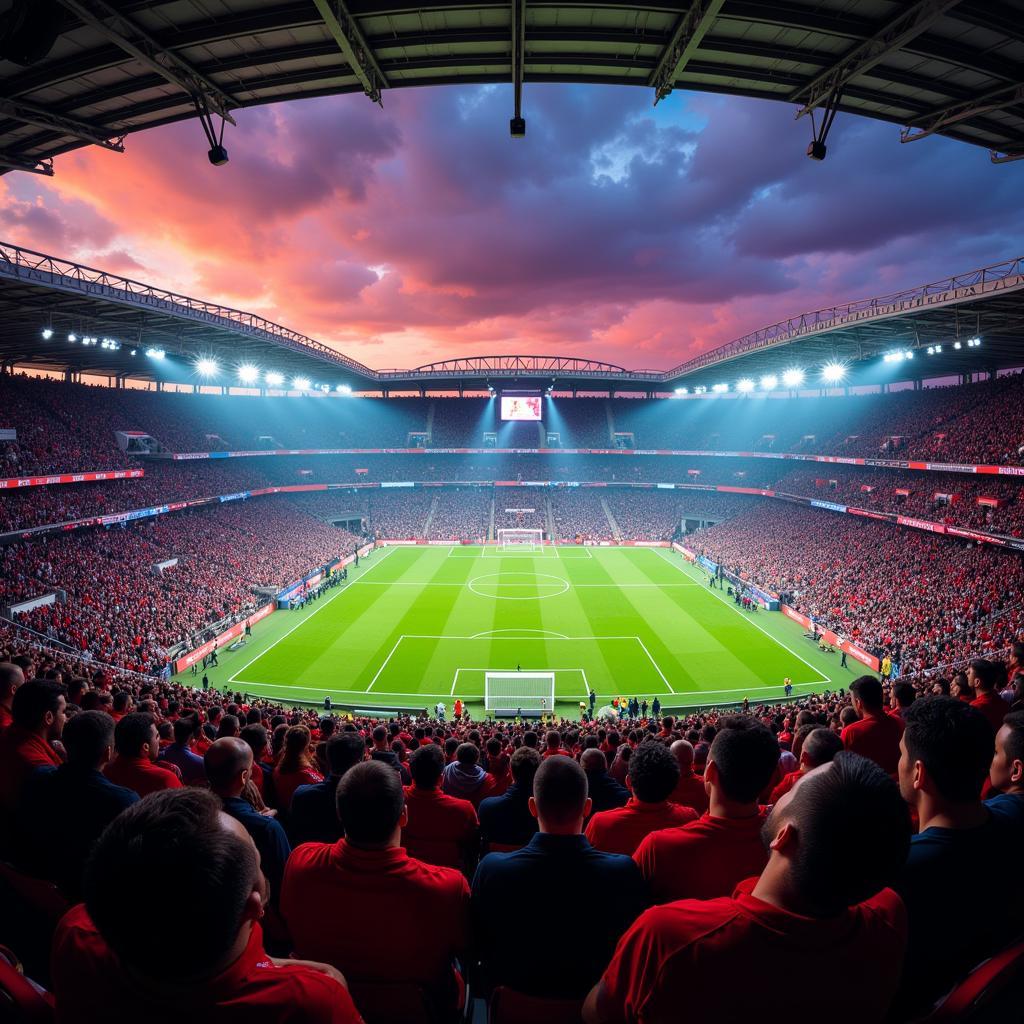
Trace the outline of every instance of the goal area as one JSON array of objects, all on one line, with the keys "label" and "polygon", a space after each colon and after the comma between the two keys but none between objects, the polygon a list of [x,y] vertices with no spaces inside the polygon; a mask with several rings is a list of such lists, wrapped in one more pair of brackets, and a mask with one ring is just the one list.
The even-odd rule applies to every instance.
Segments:
[{"label": "goal area", "polygon": [[485,675],[485,708],[489,711],[538,711],[547,713],[554,711],[555,695],[555,676],[553,672],[487,671]]},{"label": "goal area", "polygon": [[544,543],[543,529],[522,529],[504,528],[497,531],[497,541],[500,549],[515,549],[536,550],[543,547]]}]

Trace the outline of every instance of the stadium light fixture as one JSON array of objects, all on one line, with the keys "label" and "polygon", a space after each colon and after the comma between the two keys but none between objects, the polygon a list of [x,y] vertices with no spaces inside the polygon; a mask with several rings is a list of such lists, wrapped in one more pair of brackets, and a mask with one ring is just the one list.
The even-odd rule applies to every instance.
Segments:
[{"label": "stadium light fixture", "polygon": [[208,377],[212,377],[216,375],[218,371],[218,365],[216,361],[210,358],[199,358],[194,365],[195,369],[201,376]]},{"label": "stadium light fixture", "polygon": [[803,383],[805,376],[804,371],[798,368],[792,368],[785,371],[783,375],[783,383],[788,388],[794,388],[798,387]]},{"label": "stadium light fixture", "polygon": [[728,392],[730,386],[726,383],[717,383],[712,386],[712,393],[723,393]]},{"label": "stadium light fixture", "polygon": [[975,348],[981,346],[981,341],[980,337],[975,337],[967,340],[967,344],[969,348]]},{"label": "stadium light fixture", "polygon": [[749,378],[743,378],[736,383],[736,390],[741,393],[748,393],[754,390],[755,384],[753,380]]},{"label": "stadium light fixture", "polygon": [[134,348],[130,350],[130,355],[134,358],[137,354],[137,350]]},{"label": "stadium light fixture", "polygon": [[685,395],[689,394],[689,389],[686,387],[676,387],[673,392],[677,395]]},{"label": "stadium light fixture", "polygon": [[942,345],[932,345],[927,347],[926,351],[927,355],[931,356],[942,353],[943,349]]},{"label": "stadium light fixture", "polygon": [[347,395],[352,395],[352,389],[350,385],[344,384],[338,384],[335,389],[338,394]]},{"label": "stadium light fixture", "polygon": [[244,384],[252,384],[256,383],[259,377],[259,368],[251,364],[245,364],[238,367],[237,373],[240,381]]},{"label": "stadium light fixture", "polygon": [[284,381],[284,376],[278,372],[271,371],[266,373],[265,378],[268,385],[272,387],[277,387],[283,385]]},{"label": "stadium light fixture", "polygon": [[118,351],[121,347],[121,343],[115,339],[109,338],[103,338],[101,342],[101,347],[110,351]]},{"label": "stadium light fixture", "polygon": [[309,379],[304,377],[295,377],[292,382],[293,388],[295,390],[302,391],[309,390],[311,386],[311,383]]},{"label": "stadium light fixture", "polygon": [[777,376],[773,374],[761,376],[760,383],[762,390],[767,391],[774,390],[778,385],[778,380]]},{"label": "stadium light fixture", "polygon": [[847,368],[845,364],[840,362],[832,362],[824,366],[822,370],[822,376],[825,381],[829,383],[837,383],[841,381],[845,378],[847,372]]},{"label": "stadium light fixture", "polygon": [[53,337],[54,331],[48,327],[43,329],[41,333],[43,340],[49,340]]},{"label": "stadium light fixture", "polygon": [[164,350],[159,348],[150,347],[146,349],[145,353],[147,357],[159,360],[164,359],[166,354]]},{"label": "stadium light fixture", "polygon": [[955,350],[961,350],[962,346],[962,345],[960,341],[956,341],[953,346]]}]

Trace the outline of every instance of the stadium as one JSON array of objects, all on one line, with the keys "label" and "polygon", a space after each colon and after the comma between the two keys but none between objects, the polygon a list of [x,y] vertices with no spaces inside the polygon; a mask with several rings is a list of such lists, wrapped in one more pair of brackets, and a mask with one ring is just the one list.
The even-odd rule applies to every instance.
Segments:
[{"label": "stadium", "polygon": [[390,4],[381,0],[10,0],[0,4],[0,882],[0,1024],[243,1019],[294,1024],[656,1024],[701,1014],[723,1021],[973,1022],[1018,1021],[1024,993],[1024,908],[1013,868],[1024,849],[1024,78],[1023,0],[701,0],[663,4]]}]

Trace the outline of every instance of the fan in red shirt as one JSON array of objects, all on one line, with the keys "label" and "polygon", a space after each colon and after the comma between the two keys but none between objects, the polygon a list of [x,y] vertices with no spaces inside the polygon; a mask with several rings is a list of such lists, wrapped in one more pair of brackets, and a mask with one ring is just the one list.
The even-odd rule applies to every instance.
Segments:
[{"label": "fan in red shirt", "polygon": [[23,670],[18,665],[8,662],[2,662],[0,666],[0,735],[13,723],[12,706],[14,693],[25,681]]},{"label": "fan in red shirt", "polygon": [[147,712],[134,712],[124,716],[115,727],[115,739],[116,759],[105,767],[104,773],[112,783],[134,790],[141,797],[164,790],[181,788],[182,783],[175,773],[154,763],[159,753],[159,735],[153,716]]},{"label": "fan in red shirt", "polygon": [[1001,727],[1004,719],[1010,710],[1010,706],[998,692],[1002,668],[995,663],[984,659],[977,659],[970,663],[967,674],[969,683],[974,689],[975,696],[970,705],[977,708],[986,718],[995,734]]},{"label": "fan in red shirt", "polygon": [[[587,998],[583,1015],[587,1024],[654,1024],[678,1021],[685,1006],[685,1018],[730,1021],[766,1019],[766,989],[750,979],[788,977],[798,963],[801,1006],[827,1006],[830,1024],[852,1024],[884,1020],[898,985],[907,932],[906,915],[900,898],[886,886],[898,876],[906,859],[909,841],[906,813],[895,784],[877,765],[857,755],[841,752],[834,761],[807,774],[773,811],[764,828],[770,856],[760,876],[744,881],[731,896],[707,901],[685,900],[647,910],[623,937],[603,977]],[[836,964],[855,965],[865,982],[836,990]]]},{"label": "fan in red shirt", "polygon": [[572,756],[571,752],[565,749],[562,745],[562,738],[560,733],[555,730],[551,730],[546,735],[546,748],[542,754],[542,758],[558,755]]},{"label": "fan in red shirt", "polygon": [[680,775],[678,763],[664,743],[652,737],[639,745],[632,753],[626,782],[634,794],[624,807],[610,809],[594,814],[587,825],[585,835],[592,846],[603,851],[631,856],[643,840],[653,832],[686,824],[697,819],[697,811],[671,803],[668,798],[675,788]]},{"label": "fan in red shirt", "polygon": [[310,730],[304,726],[298,725],[288,727],[280,760],[273,772],[273,787],[277,807],[285,814],[290,807],[295,790],[304,785],[319,783],[323,781],[323,777],[313,765],[313,750]]},{"label": "fan in red shirt", "polygon": [[[349,769],[337,785],[338,816],[344,823],[346,836],[335,844],[308,843],[295,850],[287,863],[280,904],[297,955],[329,962],[345,972],[356,995],[380,992],[382,986],[411,985],[424,989],[437,1006],[455,1008],[459,993],[452,962],[467,946],[470,889],[464,876],[454,869],[430,865],[411,858],[399,844],[401,831],[408,821],[399,774],[380,762],[368,761]],[[407,929],[399,936],[391,925],[402,920],[429,922],[429,927]]]},{"label": "fan in red shirt", "polygon": [[798,770],[787,774],[774,788],[771,793],[769,803],[774,805],[797,784],[801,777],[815,768],[831,761],[838,752],[843,749],[842,740],[838,734],[825,727],[820,727],[812,730],[806,737],[801,747]]},{"label": "fan in red shirt", "polygon": [[740,881],[760,872],[768,858],[760,836],[766,814],[758,805],[758,796],[772,775],[779,758],[778,742],[768,728],[753,719],[739,716],[724,719],[711,747],[705,775],[710,800],[708,813],[690,824],[653,833],[643,841],[633,855],[657,903],[683,899],[709,899],[728,895]]},{"label": "fan in red shirt", "polygon": [[60,684],[50,680],[33,680],[20,686],[15,690],[11,706],[12,724],[0,736],[0,809],[11,811],[16,807],[23,787],[31,774],[40,769],[57,768],[63,761],[51,742],[59,741],[64,726],[66,702]]},{"label": "fan in red shirt", "polygon": [[438,746],[432,744],[415,750],[410,759],[411,785],[405,788],[405,801],[408,821],[402,830],[401,843],[411,857],[436,865],[464,869],[471,865],[479,842],[479,829],[476,811],[470,801],[448,796],[440,791],[440,781],[444,766],[444,753]]},{"label": "fan in red shirt", "polygon": [[883,691],[881,682],[873,676],[865,675],[853,681],[849,688],[853,706],[860,718],[844,728],[841,735],[844,748],[873,760],[895,779],[900,759],[899,743],[904,729],[903,721],[885,713],[883,702]]},{"label": "fan in red shirt", "polygon": [[680,767],[680,778],[670,798],[671,802],[681,806],[693,808],[698,814],[702,814],[708,810],[708,797],[703,777],[693,772],[694,754],[694,746],[687,740],[678,740],[671,744],[670,750]]},{"label": "fan in red shirt", "polygon": [[[71,909],[58,926],[53,949],[52,976],[57,1018],[62,1024],[118,1023],[143,1020],[150,1024],[179,1024],[183,1021],[255,1024],[362,1024],[341,975],[326,964],[270,958],[264,949],[258,919],[262,917],[267,888],[251,838],[239,823],[222,812],[216,796],[195,787],[151,796],[120,814],[101,836],[86,876],[87,903]],[[154,879],[173,879],[188,896],[188,912],[173,912],[146,926],[139,895],[151,890]]]}]

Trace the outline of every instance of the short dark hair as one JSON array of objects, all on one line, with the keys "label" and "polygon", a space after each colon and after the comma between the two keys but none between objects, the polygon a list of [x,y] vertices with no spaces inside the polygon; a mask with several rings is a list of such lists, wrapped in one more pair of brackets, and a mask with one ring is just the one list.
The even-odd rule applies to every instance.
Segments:
[{"label": "short dark hair", "polygon": [[658,803],[667,799],[678,784],[681,772],[678,762],[665,745],[657,740],[647,740],[635,748],[629,762],[629,777],[634,796],[639,800],[646,803]]},{"label": "short dark hair", "polygon": [[864,675],[851,682],[849,689],[851,694],[863,703],[866,708],[873,710],[881,709],[883,702],[883,689],[880,680],[871,675]]},{"label": "short dark hair", "polygon": [[562,738],[560,733],[555,730],[549,730],[546,735],[546,746],[550,749],[560,749],[562,742]]},{"label": "short dark hair", "polygon": [[365,743],[360,735],[355,732],[344,732],[331,736],[326,745],[326,756],[330,774],[336,776],[342,776],[351,768],[365,759],[366,751]]},{"label": "short dark hair", "polygon": [[986,691],[994,689],[998,684],[1001,674],[1000,667],[997,663],[983,659],[978,659],[970,661],[970,668],[974,671],[976,679],[980,689]]},{"label": "short dark hair", "polygon": [[409,757],[409,769],[413,782],[421,788],[432,789],[436,787],[442,775],[445,764],[444,752],[435,744],[430,744],[416,749]]},{"label": "short dark hair", "polygon": [[528,746],[522,746],[515,750],[510,759],[510,769],[515,783],[532,793],[533,781],[542,759],[536,749]]},{"label": "short dark hair", "polygon": [[[123,811],[103,832],[87,865],[84,884],[86,908],[102,937],[122,962],[147,975],[175,981],[205,972],[229,951],[238,934],[245,905],[258,877],[256,854],[252,844],[224,826],[220,801],[210,792],[195,787],[154,793]],[[188,894],[190,909],[187,914],[170,914],[159,929],[139,928],[138,895],[151,887],[154,878],[173,878],[180,891]]]},{"label": "short dark hair", "polygon": [[372,737],[373,741],[383,743],[388,737],[387,729],[382,725],[377,725],[372,731]]},{"label": "short dark hair", "polygon": [[14,693],[11,709],[12,718],[15,724],[27,729],[37,729],[41,724],[46,713],[58,714],[59,702],[64,695],[63,687],[54,680],[33,679],[19,686]]},{"label": "short dark hair", "polygon": [[714,762],[723,791],[730,799],[745,803],[753,803],[768,784],[779,762],[780,750],[776,738],[768,728],[754,719],[741,716],[730,716],[720,723],[721,727],[713,741],[709,753],[709,760]]},{"label": "short dark hair", "polygon": [[404,805],[404,794],[399,773],[392,767],[381,762],[372,760],[363,762],[349,769],[339,782],[336,795],[338,816],[344,826],[346,837],[356,844],[379,844],[389,839],[398,825]]},{"label": "short dark hair", "polygon": [[254,756],[265,751],[269,744],[269,735],[265,727],[257,723],[250,723],[243,727],[239,733],[239,738],[246,742],[253,750]]},{"label": "short dark hair", "polygon": [[558,756],[545,759],[536,772],[533,782],[533,795],[540,815],[555,822],[564,823],[582,815],[588,792],[588,780],[585,772],[573,758]]},{"label": "short dark hair", "polygon": [[928,696],[915,701],[904,713],[905,724],[904,743],[911,761],[921,761],[941,796],[950,801],[968,802],[978,798],[990,767],[994,751],[994,734],[986,717],[977,709],[958,699],[939,696]]},{"label": "short dark hair", "polygon": [[1009,761],[1019,760],[1024,762],[1024,711],[1015,711],[1007,714],[1003,721],[1002,726],[1010,730],[1003,745]]},{"label": "short dark hair", "polygon": [[69,720],[63,731],[62,742],[68,754],[68,763],[95,766],[106,749],[113,744],[114,732],[114,723],[110,716],[103,712],[93,710],[78,713]]},{"label": "short dark hair", "polygon": [[805,755],[812,766],[817,767],[823,764],[833,761],[836,754],[843,749],[843,743],[841,737],[830,729],[823,727],[816,727],[811,730],[805,738],[800,752]]},{"label": "short dark hair", "polygon": [[848,751],[839,751],[827,769],[809,775],[799,783],[789,804],[770,816],[762,832],[767,844],[774,838],[778,820],[792,819],[798,829],[799,847],[790,873],[803,899],[821,916],[832,916],[880,891],[896,879],[904,867],[910,843],[910,826],[906,808],[896,783],[874,761]]},{"label": "short dark hair", "polygon": [[908,707],[913,703],[916,698],[916,691],[914,687],[911,683],[904,681],[894,683],[892,690],[897,702],[902,709]]},{"label": "short dark hair", "polygon": [[124,716],[115,726],[115,745],[117,753],[122,756],[131,757],[137,757],[142,745],[149,741],[151,729],[155,721],[153,715],[147,712],[134,712]]},{"label": "short dark hair", "polygon": [[473,743],[462,743],[457,746],[455,754],[456,759],[460,765],[471,766],[477,764],[479,759],[479,750]]}]

